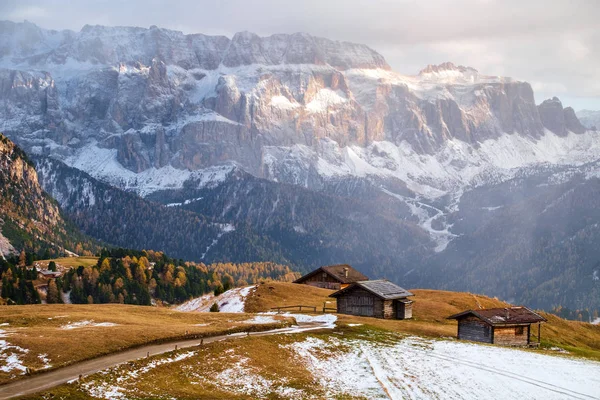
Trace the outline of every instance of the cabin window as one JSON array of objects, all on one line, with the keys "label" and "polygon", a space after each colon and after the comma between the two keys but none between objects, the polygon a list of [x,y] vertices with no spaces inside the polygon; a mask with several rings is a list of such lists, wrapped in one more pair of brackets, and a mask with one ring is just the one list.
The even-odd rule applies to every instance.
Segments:
[{"label": "cabin window", "polygon": [[515,327],[515,334],[518,335],[522,335],[524,332],[524,327],[522,326],[517,326],[519,327]]},{"label": "cabin window", "polygon": [[328,276],[327,275],[324,271],[322,274],[322,278],[324,279]]}]

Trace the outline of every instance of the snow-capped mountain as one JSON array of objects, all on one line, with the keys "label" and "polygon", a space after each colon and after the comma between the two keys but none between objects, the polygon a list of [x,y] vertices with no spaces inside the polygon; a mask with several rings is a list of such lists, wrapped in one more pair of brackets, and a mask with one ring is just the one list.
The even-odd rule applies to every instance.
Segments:
[{"label": "snow-capped mountain", "polygon": [[43,30],[31,23],[2,22],[0,26],[0,80],[2,130],[31,152],[54,156],[105,181],[146,194],[162,188],[178,188],[200,171],[217,165],[236,164],[259,177],[320,189],[330,179],[344,177],[368,177],[403,182],[415,193],[432,198],[477,182],[482,174],[510,175],[510,169],[541,163],[577,163],[597,158],[596,133],[586,132],[570,108],[564,109],[557,98],[536,106],[531,85],[508,78],[486,76],[471,68],[446,63],[427,67],[414,77],[392,71],[382,56],[366,46],[328,40],[304,34],[259,36],[244,31],[231,38],[185,34],[155,27],[145,28],[86,26],[79,32]]},{"label": "snow-capped mountain", "polygon": [[[555,98],[537,104],[530,84],[509,78],[485,75],[473,68],[446,63],[428,66],[414,76],[392,71],[382,56],[365,45],[333,41],[304,34],[260,36],[245,32],[229,37],[184,33],[157,28],[85,26],[80,32],[46,30],[29,23],[0,22],[0,129],[29,152],[58,159],[105,182],[210,220],[214,229],[196,240],[184,234],[185,253],[219,258],[229,248],[242,248],[239,257],[269,257],[280,253],[281,259],[305,267],[344,260],[379,276],[402,281],[407,285],[486,290],[488,294],[527,300],[544,307],[557,304],[598,307],[598,283],[589,279],[600,271],[594,241],[600,237],[593,200],[599,174],[600,134],[580,122],[574,111]],[[110,240],[113,222],[91,229],[89,223],[99,211],[111,213],[112,199],[90,205],[89,193],[106,193],[106,189],[85,189],[92,178],[72,180],[67,169],[48,162],[42,171],[44,184],[65,209],[78,214],[81,228]],[[163,233],[135,246],[161,246],[180,250],[183,244]],[[549,298],[539,295],[560,279],[577,281],[568,293],[554,290]],[[236,226],[234,233],[222,234],[218,226]],[[206,256],[206,242],[218,241]],[[559,247],[563,252],[552,258],[545,257]],[[579,257],[560,258],[578,249]],[[129,240],[124,234],[118,244],[126,246]],[[144,209],[152,209],[154,203],[143,203]],[[461,268],[469,264],[468,276]]]}]

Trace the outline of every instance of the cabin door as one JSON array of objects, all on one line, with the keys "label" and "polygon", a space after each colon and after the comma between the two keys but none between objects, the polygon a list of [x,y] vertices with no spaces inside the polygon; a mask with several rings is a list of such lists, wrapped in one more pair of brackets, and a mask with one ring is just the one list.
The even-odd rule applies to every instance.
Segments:
[{"label": "cabin door", "polygon": [[403,302],[397,301],[396,302],[396,318],[399,319],[404,319],[405,317],[405,305]]}]

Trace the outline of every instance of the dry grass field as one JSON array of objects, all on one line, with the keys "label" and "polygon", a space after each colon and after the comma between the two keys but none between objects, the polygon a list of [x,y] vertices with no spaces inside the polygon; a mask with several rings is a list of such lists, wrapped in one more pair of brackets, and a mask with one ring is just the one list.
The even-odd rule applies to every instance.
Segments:
[{"label": "dry grass field", "polygon": [[[291,350],[299,342],[317,340],[340,344],[336,351],[344,351],[343,345],[354,340],[392,345],[403,338],[419,336],[430,342],[456,335],[456,322],[445,317],[463,310],[507,306],[501,301],[473,294],[416,289],[414,293],[414,319],[401,321],[339,315],[335,329],[264,337],[246,337],[183,350],[120,365],[70,384],[59,386],[45,393],[44,398],[86,399],[136,396],[142,398],[163,398],[167,392],[171,398],[238,399],[257,398],[322,398],[331,396],[307,369],[307,364],[297,362],[298,355]],[[48,354],[53,366],[60,365],[55,360],[66,359],[70,362],[148,342],[184,336],[185,332],[207,334],[239,329],[252,315],[244,314],[181,313],[153,307],[113,306],[49,306],[7,307],[0,309],[2,317],[9,322],[8,328],[24,333],[22,341],[16,341],[20,334],[10,336],[10,340],[21,346],[31,348],[33,353],[42,351]],[[533,353],[557,354],[553,347],[560,347],[570,352],[566,357],[579,356],[600,360],[600,326],[564,320],[544,313],[549,322],[542,327],[542,350],[528,350]],[[246,310],[254,312],[268,311],[274,307],[300,304],[321,307],[332,291],[287,283],[263,283],[247,297]],[[67,322],[82,321],[113,322],[116,326],[81,328],[69,330],[61,329]],[[314,353],[315,359],[332,357],[327,349]],[[346,393],[333,396],[340,399],[369,398],[360,396],[354,397]]]},{"label": "dry grass field", "polygon": [[[164,308],[110,304],[102,305],[56,305],[5,306],[0,307],[0,320],[3,339],[11,346],[18,346],[23,352],[13,347],[10,351],[16,354],[19,364],[29,367],[32,371],[58,367],[140,345],[198,335],[206,336],[246,330],[262,330],[280,326],[280,324],[251,324],[244,322],[252,317],[245,314],[208,313],[186,313],[174,311]],[[15,369],[9,372],[0,370],[0,383],[19,377],[22,371]]]},{"label": "dry grass field", "polygon": [[63,268],[67,268],[83,266],[85,267],[89,266],[96,265],[99,257],[89,256],[82,256],[80,257],[67,257],[45,260],[37,261],[36,263],[46,268],[50,262],[53,261],[58,265],[56,266],[62,266]]},{"label": "dry grass field", "polygon": [[[362,324],[369,327],[429,337],[455,337],[457,332],[457,321],[445,319],[450,315],[469,309],[505,307],[510,304],[489,297],[467,293],[419,289],[410,289],[414,296],[413,319],[401,321],[339,315],[339,324]],[[559,347],[563,348],[574,354],[600,360],[600,325],[565,320],[548,313],[540,312],[549,322],[542,325],[542,344],[544,348]],[[335,299],[327,297],[334,291],[302,285],[287,283],[271,283],[258,286],[257,290],[248,297],[245,309],[254,312],[269,311],[272,307],[301,304],[312,305],[322,308],[325,301],[332,301],[327,307],[335,307]],[[538,329],[532,329],[534,341]]]},{"label": "dry grass field", "polygon": [[[245,308],[245,312],[263,312],[270,311],[272,308],[299,305],[304,305],[317,307],[317,310],[322,310],[325,303],[328,308],[336,308],[336,299],[327,297],[335,291],[304,285],[280,282],[266,282],[257,285],[256,290],[252,292],[246,299]],[[297,309],[291,311],[297,311]]]}]

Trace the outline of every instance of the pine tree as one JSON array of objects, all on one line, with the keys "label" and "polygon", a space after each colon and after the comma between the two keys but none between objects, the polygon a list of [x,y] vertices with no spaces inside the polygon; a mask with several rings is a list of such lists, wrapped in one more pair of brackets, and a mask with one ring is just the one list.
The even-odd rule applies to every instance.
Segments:
[{"label": "pine tree", "polygon": [[50,279],[48,286],[48,290],[46,300],[48,304],[60,303],[60,298],[57,286],[55,282],[56,281],[52,279],[51,281]]},{"label": "pine tree", "polygon": [[210,312],[219,312],[219,307],[217,303],[215,302],[210,308]]}]

